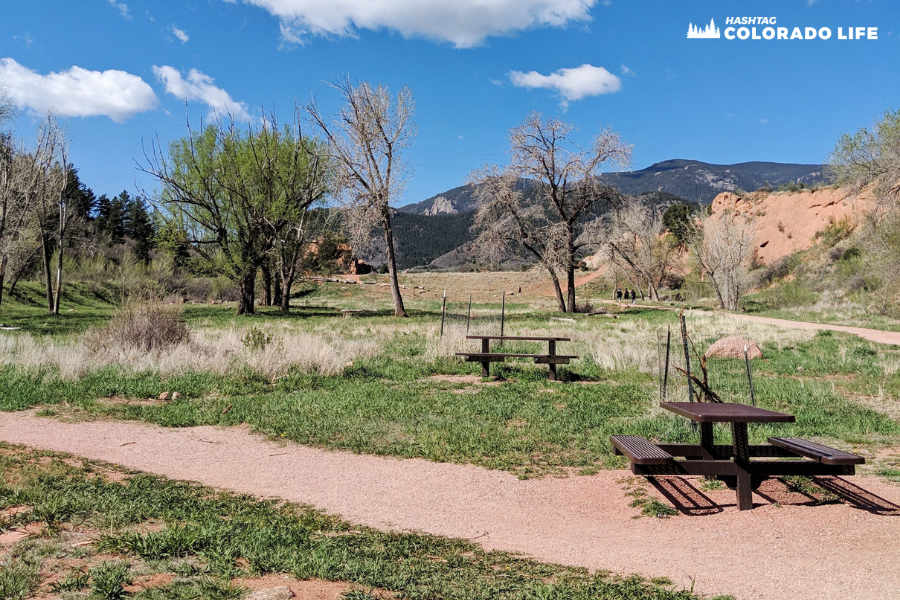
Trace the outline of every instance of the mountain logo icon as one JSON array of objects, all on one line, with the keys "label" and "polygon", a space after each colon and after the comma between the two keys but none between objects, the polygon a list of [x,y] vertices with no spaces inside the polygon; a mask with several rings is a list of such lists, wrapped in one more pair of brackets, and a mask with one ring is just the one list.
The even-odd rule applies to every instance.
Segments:
[{"label": "mountain logo icon", "polygon": [[713,19],[711,19],[710,23],[703,29],[690,23],[687,35],[687,39],[716,39],[720,38],[720,30],[716,27]]}]

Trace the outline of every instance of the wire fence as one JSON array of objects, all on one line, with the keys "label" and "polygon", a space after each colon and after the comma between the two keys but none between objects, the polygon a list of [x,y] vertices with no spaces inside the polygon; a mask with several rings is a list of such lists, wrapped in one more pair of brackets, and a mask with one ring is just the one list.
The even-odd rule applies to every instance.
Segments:
[{"label": "wire fence", "polygon": [[471,296],[463,300],[454,300],[444,297],[443,302],[442,314],[441,337],[463,337],[467,335],[489,335],[500,336],[505,334],[505,293],[498,298],[498,304],[473,304]]},{"label": "wire fence", "polygon": [[706,328],[701,331],[690,332],[682,318],[679,325],[658,331],[657,338],[658,381],[660,401],[675,402],[718,402],[756,404],[756,391],[753,384],[754,359],[762,357],[759,347],[748,339],[746,332],[737,327],[727,330],[716,331]]}]

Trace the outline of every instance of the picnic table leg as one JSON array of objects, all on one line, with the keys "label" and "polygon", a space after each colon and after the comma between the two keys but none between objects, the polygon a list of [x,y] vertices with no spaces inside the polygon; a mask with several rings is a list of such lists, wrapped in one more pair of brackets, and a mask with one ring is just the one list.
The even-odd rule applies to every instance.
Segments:
[{"label": "picnic table leg", "polygon": [[738,468],[737,483],[736,488],[738,508],[743,511],[752,509],[752,482],[750,473],[745,468],[749,462],[748,423],[740,423],[734,422],[732,425],[734,460]]},{"label": "picnic table leg", "polygon": [[[482,368],[482,377],[487,379],[490,375],[489,368],[490,363],[487,361],[481,362]],[[482,342],[482,353],[486,354],[490,352],[490,340],[483,337]]]},{"label": "picnic table leg", "polygon": [[[549,378],[552,382],[557,380],[557,366],[553,361],[548,364],[549,368]],[[549,340],[548,343],[549,347],[549,351],[548,353],[551,359],[556,356],[556,340]]]},{"label": "picnic table leg", "polygon": [[700,429],[702,460],[715,460],[714,447],[714,443],[713,422],[700,422]]}]

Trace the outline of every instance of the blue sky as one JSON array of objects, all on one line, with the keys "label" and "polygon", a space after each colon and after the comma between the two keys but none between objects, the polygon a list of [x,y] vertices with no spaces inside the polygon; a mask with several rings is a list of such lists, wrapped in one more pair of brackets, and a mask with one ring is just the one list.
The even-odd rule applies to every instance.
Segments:
[{"label": "blue sky", "polygon": [[[185,99],[192,122],[227,107],[236,116],[257,119],[264,107],[289,120],[295,103],[316,99],[325,111],[337,110],[337,95],[326,83],[344,75],[397,88],[408,84],[417,102],[419,135],[407,158],[415,170],[401,204],[416,202],[463,183],[468,173],[485,162],[506,162],[507,131],[533,110],[571,120],[585,145],[600,126],[612,127],[634,146],[634,169],[674,157],[721,163],[755,160],[814,163],[823,161],[840,133],[868,125],[888,108],[900,108],[900,10],[892,0],[664,1],[634,0],[10,0],[0,3],[0,79],[22,110],[16,124],[19,135],[30,135],[49,105],[64,118],[71,140],[71,156],[84,182],[99,194],[154,187],[134,166],[142,160],[142,146],[158,136],[163,143],[185,134]],[[788,40],[686,39],[689,23],[705,25],[712,18],[724,34],[726,17],[776,17],[776,27],[830,27],[832,39]],[[837,40],[837,28],[878,27],[878,40]]]}]

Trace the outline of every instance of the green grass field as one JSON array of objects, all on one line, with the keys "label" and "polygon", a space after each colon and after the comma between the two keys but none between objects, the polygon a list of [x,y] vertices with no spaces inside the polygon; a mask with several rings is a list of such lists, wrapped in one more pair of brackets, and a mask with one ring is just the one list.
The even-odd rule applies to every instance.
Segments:
[{"label": "green grass field", "polygon": [[[677,322],[673,311],[622,309],[616,317],[576,315],[574,323],[555,320],[556,314],[522,302],[509,310],[505,332],[572,336],[573,341],[560,347],[582,358],[561,370],[563,383],[548,382],[545,368],[523,360],[494,366],[500,385],[487,385],[471,375],[479,374],[479,365],[460,361],[452,352],[476,345],[458,336],[439,338],[440,305],[431,300],[410,300],[410,319],[394,319],[373,300],[376,311],[341,317],[347,287],[362,295],[376,287],[329,284],[305,296],[289,317],[265,308],[252,317],[235,317],[231,307],[220,305],[186,305],[182,315],[201,340],[186,360],[166,369],[166,356],[127,363],[85,360],[77,342],[85,328],[100,325],[114,310],[114,306],[88,303],[56,318],[63,323],[49,351],[41,338],[34,307],[4,306],[4,319],[23,328],[3,335],[29,340],[28,352],[9,341],[0,375],[0,410],[41,407],[41,415],[83,419],[106,418],[141,420],[171,426],[248,424],[267,435],[306,444],[357,452],[473,464],[533,477],[573,468],[582,473],[624,465],[610,450],[608,435],[633,434],[673,442],[685,442],[697,435],[685,420],[657,409],[657,332]],[[758,328],[745,333],[761,341],[766,359],[755,364],[758,405],[796,414],[796,424],[750,427],[754,442],[775,434],[820,438],[841,447],[873,451],[896,444],[900,436],[896,410],[900,393],[900,352],[847,336]],[[742,361],[723,360],[716,363],[715,384],[728,401],[749,401]],[[698,344],[735,331],[726,317],[694,312],[688,322]],[[246,348],[240,341],[253,329],[272,340],[268,348]],[[504,348],[517,352],[539,351],[540,343],[510,343]],[[292,352],[307,352],[306,363],[277,362]],[[182,395],[175,401],[146,402],[166,391]],[[220,353],[206,362],[192,357],[206,347]]]}]

